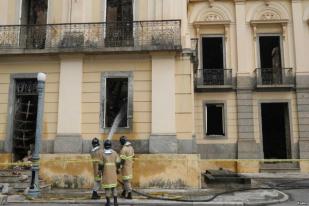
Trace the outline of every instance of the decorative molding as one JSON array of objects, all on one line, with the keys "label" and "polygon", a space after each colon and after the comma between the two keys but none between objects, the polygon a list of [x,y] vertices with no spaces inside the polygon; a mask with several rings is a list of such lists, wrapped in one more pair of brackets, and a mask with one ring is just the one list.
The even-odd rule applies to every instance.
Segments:
[{"label": "decorative molding", "polygon": [[270,5],[270,0],[264,0],[265,5],[268,6]]},{"label": "decorative molding", "polygon": [[277,21],[277,19],[281,19],[281,16],[277,13],[271,10],[267,10],[263,12],[258,19],[261,20],[272,20],[276,19]]},{"label": "decorative molding", "polygon": [[210,21],[221,21],[225,19],[223,16],[215,12],[210,12],[208,13],[199,20]]},{"label": "decorative molding", "polygon": [[213,7],[214,1],[215,0],[208,0],[209,6],[211,9]]},{"label": "decorative molding", "polygon": [[193,25],[195,27],[196,31],[196,35],[199,36],[200,36],[200,28],[202,28],[206,26],[213,25],[220,25],[224,27],[224,31],[225,39],[227,39],[229,35],[228,36],[229,32],[229,28],[231,23],[231,21],[227,20],[222,20],[220,21],[202,21],[194,22]]},{"label": "decorative molding", "polygon": [[257,31],[257,27],[261,25],[273,24],[277,24],[281,25],[282,29],[282,35],[284,39],[286,37],[287,29],[288,20],[286,19],[272,19],[270,20],[252,20],[250,23],[253,31],[253,35],[254,39],[256,39]]}]

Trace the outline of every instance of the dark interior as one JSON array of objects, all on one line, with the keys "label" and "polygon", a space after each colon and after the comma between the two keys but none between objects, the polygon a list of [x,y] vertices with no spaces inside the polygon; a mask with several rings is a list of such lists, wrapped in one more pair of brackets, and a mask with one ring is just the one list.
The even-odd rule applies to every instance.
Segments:
[{"label": "dark interior", "polygon": [[202,38],[202,45],[203,59],[202,57],[203,63],[203,69],[222,69],[224,68],[223,51],[223,38],[221,37],[206,37]]},{"label": "dark interior", "polygon": [[[105,127],[111,127],[114,121],[114,120],[120,111],[123,106],[127,107],[128,99],[128,78],[107,78],[106,81],[106,106],[105,123]],[[127,109],[125,109],[125,112],[124,117],[121,122],[120,121],[119,127],[127,127]]]},{"label": "dark interior", "polygon": [[36,120],[38,101],[38,96],[36,87],[37,83],[37,79],[22,79],[16,80],[15,101],[14,110],[13,139],[13,145],[14,161],[22,160],[22,159],[27,156],[28,151],[33,152],[35,142]]},{"label": "dark interior", "polygon": [[281,67],[281,59],[280,40],[280,36],[261,36],[259,37],[260,53],[260,67],[263,68],[273,68],[273,53],[275,48],[277,48],[278,49],[280,61],[279,60],[280,66],[278,67]]},{"label": "dark interior", "polygon": [[207,104],[207,135],[224,135],[223,126],[224,122],[223,117],[223,107],[222,105],[212,104]]},{"label": "dark interior", "polygon": [[263,139],[264,159],[286,159],[290,157],[290,151],[289,126],[288,107],[288,103],[261,103],[262,117],[262,129]]}]

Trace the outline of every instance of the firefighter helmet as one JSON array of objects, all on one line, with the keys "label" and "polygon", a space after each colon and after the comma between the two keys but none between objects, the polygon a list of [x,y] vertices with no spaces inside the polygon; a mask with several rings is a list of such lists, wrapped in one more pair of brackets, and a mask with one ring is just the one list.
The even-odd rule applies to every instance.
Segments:
[{"label": "firefighter helmet", "polygon": [[111,149],[112,145],[111,141],[109,140],[105,140],[104,143],[104,149]]},{"label": "firefighter helmet", "polygon": [[129,139],[125,136],[121,136],[119,141],[120,141],[121,146],[122,145],[125,145],[128,140]]},{"label": "firefighter helmet", "polygon": [[99,146],[100,144],[99,139],[95,137],[95,138],[92,139],[92,146],[95,147]]}]

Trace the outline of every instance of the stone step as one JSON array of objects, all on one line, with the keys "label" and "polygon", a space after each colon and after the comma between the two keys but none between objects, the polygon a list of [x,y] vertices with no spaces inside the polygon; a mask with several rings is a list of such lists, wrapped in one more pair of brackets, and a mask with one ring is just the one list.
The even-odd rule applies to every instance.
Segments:
[{"label": "stone step", "polygon": [[30,182],[30,177],[28,176],[19,176],[12,175],[8,176],[0,176],[0,182],[3,183],[11,183],[26,182]]},{"label": "stone step", "polygon": [[280,162],[276,163],[261,163],[261,168],[264,169],[286,169],[288,168],[295,169],[299,168],[299,163],[295,162]]},{"label": "stone step", "polygon": [[272,163],[268,162],[270,163],[261,163],[260,168],[260,172],[265,173],[299,173],[300,171],[299,163],[295,162],[282,162]]},{"label": "stone step", "polygon": [[263,173],[300,173],[300,168],[260,168],[260,172]]},{"label": "stone step", "polygon": [[[0,170],[0,176],[14,176],[12,175],[18,176],[20,175],[15,175],[14,172],[13,174],[14,170]],[[21,175],[26,175],[31,176],[31,170],[22,170],[17,172]]]}]

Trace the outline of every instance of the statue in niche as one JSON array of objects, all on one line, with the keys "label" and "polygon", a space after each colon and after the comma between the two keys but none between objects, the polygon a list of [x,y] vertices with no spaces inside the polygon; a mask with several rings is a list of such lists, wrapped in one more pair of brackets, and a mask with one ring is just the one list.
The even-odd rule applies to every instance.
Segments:
[{"label": "statue in niche", "polygon": [[273,79],[273,83],[278,84],[280,84],[282,80],[281,75],[282,72],[281,63],[280,48],[277,46],[272,49],[272,61]]}]

